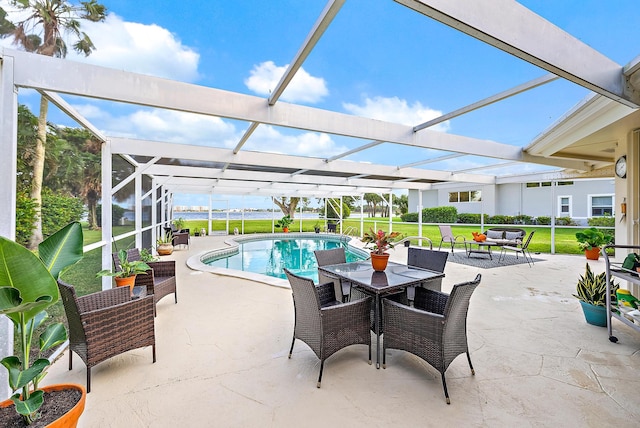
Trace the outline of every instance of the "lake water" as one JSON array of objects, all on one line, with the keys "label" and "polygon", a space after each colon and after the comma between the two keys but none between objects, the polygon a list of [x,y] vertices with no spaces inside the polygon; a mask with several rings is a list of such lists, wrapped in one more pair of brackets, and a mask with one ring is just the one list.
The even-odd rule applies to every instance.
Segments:
[{"label": "lake water", "polygon": [[[268,220],[272,219],[279,220],[284,214],[280,211],[274,213],[263,211],[250,211],[244,213],[244,220]],[[174,218],[182,218],[186,220],[208,220],[208,212],[174,212]],[[224,212],[212,212],[212,219],[217,220],[226,220],[228,214]],[[302,213],[302,219],[319,219],[319,213]],[[242,219],[243,215],[241,212],[229,212],[229,219],[234,220],[238,220]],[[301,214],[297,212],[294,219],[300,219]]]}]

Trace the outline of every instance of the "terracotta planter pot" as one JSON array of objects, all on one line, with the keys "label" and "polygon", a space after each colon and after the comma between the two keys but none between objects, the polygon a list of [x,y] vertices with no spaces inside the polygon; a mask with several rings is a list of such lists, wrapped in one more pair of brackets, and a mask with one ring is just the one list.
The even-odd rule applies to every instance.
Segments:
[{"label": "terracotta planter pot", "polygon": [[386,253],[382,254],[371,253],[371,260],[372,266],[375,271],[381,272],[385,270],[387,266],[389,257],[389,254]]},{"label": "terracotta planter pot", "polygon": [[121,287],[128,286],[130,289],[130,295],[133,291],[133,289],[135,282],[135,280],[136,276],[134,275],[129,277],[123,278],[115,277],[116,286]]},{"label": "terracotta planter pot", "polygon": [[[84,410],[86,399],[86,390],[83,385],[75,384],[55,384],[41,388],[46,392],[74,389],[79,390],[82,394],[80,399],[73,408],[56,420],[45,426],[49,428],[76,428],[78,421]],[[0,403],[0,407],[6,407],[13,406],[13,402],[9,399],[6,400]]]},{"label": "terracotta planter pot", "polygon": [[590,250],[586,249],[585,251],[585,255],[588,260],[598,260],[600,255],[600,248],[598,247],[594,247]]},{"label": "terracotta planter pot", "polygon": [[172,244],[166,243],[164,244],[160,244],[158,245],[156,250],[159,255],[168,255],[172,254],[174,248]]},{"label": "terracotta planter pot", "polygon": [[289,232],[289,228],[288,227],[284,227],[283,230],[284,233],[288,233]]}]

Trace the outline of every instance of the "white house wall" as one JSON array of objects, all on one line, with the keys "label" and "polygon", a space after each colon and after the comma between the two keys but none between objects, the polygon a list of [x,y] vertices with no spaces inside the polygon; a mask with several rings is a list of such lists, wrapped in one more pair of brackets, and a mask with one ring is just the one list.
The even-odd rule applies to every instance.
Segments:
[{"label": "white house wall", "polygon": [[[544,216],[551,217],[554,205],[553,199],[562,196],[571,196],[571,217],[580,224],[586,224],[586,220],[590,217],[590,200],[592,196],[603,195],[609,195],[613,196],[615,191],[613,178],[605,179],[581,180],[573,180],[574,185],[556,186],[555,191],[551,186],[539,187],[527,187],[525,183],[512,183],[493,185],[471,185],[443,186],[438,189],[423,191],[423,207],[428,208],[439,206],[455,206],[459,213],[487,214],[491,216],[500,214],[509,216],[526,215],[534,217]],[[456,191],[474,191],[479,189],[482,193],[482,202],[471,202],[449,203],[449,193]],[[418,199],[418,191],[409,191],[409,205],[415,213]],[[616,207],[617,203],[614,198],[614,210],[617,211]]]}]

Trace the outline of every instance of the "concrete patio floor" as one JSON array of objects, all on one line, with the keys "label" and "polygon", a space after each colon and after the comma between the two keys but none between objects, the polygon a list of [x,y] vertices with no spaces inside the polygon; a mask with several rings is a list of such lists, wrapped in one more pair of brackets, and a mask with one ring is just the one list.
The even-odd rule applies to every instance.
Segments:
[{"label": "concrete patio floor", "polygon": [[[367,347],[359,345],[344,349],[326,361],[321,389],[315,388],[320,362],[305,344],[297,340],[292,359],[287,358],[293,327],[293,307],[290,289],[253,281],[189,269],[184,261],[203,250],[222,247],[225,237],[193,237],[190,249],[178,249],[169,257],[178,261],[178,305],[170,295],[158,303],[156,323],[157,362],[152,365],[151,348],[139,349],[114,358],[92,368],[92,386],[79,427],[284,427],[347,426],[351,427],[458,426],[489,427],[524,426],[637,426],[640,420],[640,333],[614,320],[614,334],[620,339],[616,345],[608,341],[606,329],[586,324],[578,300],[572,297],[578,277],[585,269],[584,256],[535,255],[543,260],[530,269],[526,264],[485,270],[448,262],[442,291],[449,291],[454,283],[472,279],[480,271],[483,280],[471,299],[468,321],[469,346],[476,374],[472,377],[464,354],[453,362],[446,373],[451,405],[445,402],[439,373],[416,357],[402,351],[388,350],[386,370],[367,364]],[[85,384],[85,365],[75,354],[73,371],[69,371],[67,354],[52,366],[44,383],[71,382]],[[406,263],[406,248],[392,249],[392,260]],[[604,261],[589,262],[596,273],[604,271]]]}]

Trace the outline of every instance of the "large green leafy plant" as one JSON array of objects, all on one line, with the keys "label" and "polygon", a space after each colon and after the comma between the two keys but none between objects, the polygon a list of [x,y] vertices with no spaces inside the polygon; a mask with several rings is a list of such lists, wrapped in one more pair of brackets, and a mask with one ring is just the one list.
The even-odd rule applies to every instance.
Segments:
[{"label": "large green leafy plant", "polygon": [[56,281],[59,275],[83,257],[83,236],[80,224],[76,222],[66,226],[39,244],[37,255],[11,240],[0,236],[0,314],[6,315],[13,323],[19,336],[20,356],[7,356],[0,362],[9,372],[9,385],[14,394],[11,398],[15,405],[16,411],[21,414],[26,424],[30,426],[38,417],[38,411],[44,400],[42,390],[38,389],[38,384],[44,377],[51,362],[42,356],[43,352],[64,342],[68,337],[63,324],[55,323],[48,326],[39,338],[39,358],[31,364],[29,360],[34,332],[48,318],[45,309],[57,302],[60,297]]},{"label": "large green leafy plant", "polygon": [[612,241],[613,237],[611,234],[602,231],[594,227],[576,232],[575,236],[578,242],[580,249],[585,250],[590,250],[595,247],[600,248],[608,244]]},{"label": "large green leafy plant", "polygon": [[152,268],[143,261],[129,261],[126,250],[122,249],[118,251],[118,257],[120,265],[120,269],[112,271],[108,269],[98,272],[95,276],[112,276],[118,278],[125,278],[140,274],[145,274]]}]

